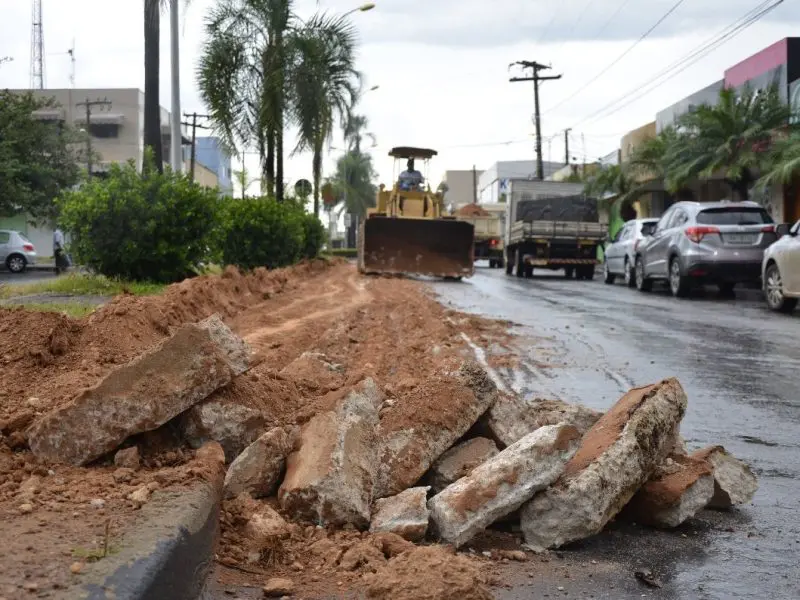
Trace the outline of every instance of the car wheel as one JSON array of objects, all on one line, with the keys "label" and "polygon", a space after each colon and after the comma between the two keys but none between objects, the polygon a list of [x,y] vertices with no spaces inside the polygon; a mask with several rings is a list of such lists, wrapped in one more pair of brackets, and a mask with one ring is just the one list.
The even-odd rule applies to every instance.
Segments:
[{"label": "car wheel", "polygon": [[625,284],[630,288],[636,287],[636,278],[635,267],[631,265],[627,257],[626,256],[624,267],[624,272]]},{"label": "car wheel", "polygon": [[604,283],[609,284],[613,284],[615,280],[615,275],[609,271],[609,267],[607,261],[608,260],[604,260]]},{"label": "car wheel", "polygon": [[635,266],[635,283],[638,290],[642,292],[649,292],[652,288],[652,281],[645,277],[642,258],[637,256]]},{"label": "car wheel", "polygon": [[6,261],[6,266],[9,271],[13,273],[18,274],[24,272],[27,266],[27,262],[24,256],[16,254],[8,257]]},{"label": "car wheel", "polygon": [[767,305],[772,311],[787,313],[791,312],[798,305],[798,299],[794,298],[786,298],[783,293],[782,278],[779,270],[777,264],[773,263],[768,266],[766,273],[764,288]]},{"label": "car wheel", "polygon": [[689,278],[682,275],[681,272],[680,263],[677,257],[673,257],[669,265],[669,285],[672,295],[676,297],[683,297],[687,296],[691,288],[691,286]]}]

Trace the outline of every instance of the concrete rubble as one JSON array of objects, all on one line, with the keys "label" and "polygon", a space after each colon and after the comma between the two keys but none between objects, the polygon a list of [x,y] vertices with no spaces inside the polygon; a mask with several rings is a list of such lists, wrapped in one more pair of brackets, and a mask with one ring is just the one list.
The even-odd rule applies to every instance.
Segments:
[{"label": "concrete rubble", "polygon": [[571,404],[558,400],[533,399],[529,400],[517,395],[505,393],[498,395],[496,402],[486,413],[486,423],[493,436],[503,444],[509,446],[525,436],[543,426],[564,423],[574,426],[582,435],[592,427],[603,414],[600,412],[579,404]]},{"label": "concrete rubble", "polygon": [[430,512],[427,506],[427,496],[430,486],[410,488],[395,496],[376,500],[374,507],[370,528],[370,532],[377,533],[392,533],[410,541],[418,542],[423,540],[427,532]]},{"label": "concrete rubble", "polygon": [[443,376],[426,381],[414,389],[411,393],[422,400],[435,394],[446,395],[451,403],[441,410],[418,413],[415,407],[425,403],[411,401],[405,404],[398,404],[382,416],[378,430],[380,466],[374,494],[377,498],[395,495],[418,482],[436,459],[466,433],[494,402],[497,395],[497,389],[485,370],[476,363],[467,361],[454,376]]},{"label": "concrete rubble", "polygon": [[576,451],[581,436],[577,429],[569,424],[543,426],[529,434],[474,469],[469,475],[458,480],[429,501],[432,522],[439,537],[444,541],[458,547],[469,541],[472,537],[499,519],[515,511],[538,492],[546,488],[561,475],[567,462]]},{"label": "concrete rubble", "polygon": [[333,410],[317,414],[301,429],[299,449],[288,456],[286,474],[278,493],[281,508],[294,516],[322,525],[341,525],[350,524],[365,530],[369,526],[374,482],[377,469],[377,457],[375,452],[378,411],[383,401],[383,394],[372,379],[366,379],[343,397]]},{"label": "concrete rubble", "polygon": [[[28,443],[34,454],[49,461],[84,465],[117,448],[130,436],[156,429],[204,399],[231,381],[234,375],[246,368],[245,343],[217,318],[212,317],[199,324],[187,324],[178,329],[172,336],[129,363],[109,373],[100,383],[76,396],[71,403],[49,413],[34,423],[28,431]],[[93,423],[94,427],[86,427],[85,423]]]},{"label": "concrete rubble", "polygon": [[680,455],[674,455],[667,458],[663,464],[659,466],[649,481],[639,489],[625,509],[626,513],[637,522],[661,528],[673,528],[680,525],[706,507],[714,494],[714,480],[710,466],[706,461]]},{"label": "concrete rubble", "polygon": [[219,442],[223,448],[228,462],[233,461],[245,448],[259,437],[266,427],[266,420],[261,411],[237,404],[227,403],[212,397],[194,406],[183,414],[183,434],[187,442],[194,448],[198,448],[206,442],[211,440]]},{"label": "concrete rubble", "polygon": [[552,487],[536,496],[521,510],[521,526],[527,544],[536,548],[554,548],[598,533],[622,509],[662,462],[673,445],[677,429],[686,409],[687,398],[679,382],[673,378],[657,384],[631,390],[616,403],[585,435],[577,452],[566,466],[564,474]]},{"label": "concrete rubble", "polygon": [[442,455],[432,466],[428,474],[427,479],[433,492],[437,494],[459,479],[468,475],[476,467],[496,455],[499,451],[494,441],[487,438],[478,437],[467,440],[453,447]]},{"label": "concrete rubble", "polygon": [[230,465],[225,477],[224,490],[226,498],[232,498],[246,492],[254,498],[268,497],[275,493],[285,468],[286,458],[292,450],[299,433],[298,428],[291,428],[288,433],[284,428],[275,428],[266,432],[244,450]]},{"label": "concrete rubble", "polygon": [[735,505],[750,503],[758,488],[757,479],[748,466],[743,462],[735,458],[721,446],[714,446],[694,452],[690,457],[708,462],[713,470],[714,484],[714,493],[708,504],[708,508],[723,509],[728,509]]}]

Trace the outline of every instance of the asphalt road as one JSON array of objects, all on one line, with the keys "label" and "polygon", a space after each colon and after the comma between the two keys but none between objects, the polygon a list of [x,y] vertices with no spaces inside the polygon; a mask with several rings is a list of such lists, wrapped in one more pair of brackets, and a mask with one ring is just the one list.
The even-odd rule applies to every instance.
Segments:
[{"label": "asphalt road", "polygon": [[6,270],[0,270],[0,285],[15,285],[33,283],[41,281],[45,281],[50,279],[55,278],[55,273],[51,270],[34,270],[30,269],[20,274],[13,274]]},{"label": "asphalt road", "polygon": [[[500,373],[508,386],[525,395],[562,398],[605,410],[629,388],[677,375],[690,401],[681,430],[691,449],[719,443],[751,466],[759,478],[759,488],[752,505],[729,514],[707,511],[675,532],[657,532],[621,526],[558,554],[573,573],[555,594],[601,598],[684,598],[689,599],[800,598],[800,461],[800,398],[797,373],[800,368],[800,310],[789,317],[768,312],[757,292],[747,291],[735,299],[722,299],[713,291],[684,300],[673,299],[666,291],[642,293],[619,284],[608,286],[598,279],[589,283],[546,274],[529,280],[506,276],[502,270],[483,268],[461,283],[433,283],[442,301],[454,308],[515,322],[527,359],[520,370]],[[522,599],[542,591],[556,592],[554,581],[515,581],[510,571],[512,589],[499,592],[497,598]],[[663,581],[665,587],[653,591],[634,580],[633,569],[650,567]],[[617,567],[599,577],[581,576],[590,560],[609,560]]]}]

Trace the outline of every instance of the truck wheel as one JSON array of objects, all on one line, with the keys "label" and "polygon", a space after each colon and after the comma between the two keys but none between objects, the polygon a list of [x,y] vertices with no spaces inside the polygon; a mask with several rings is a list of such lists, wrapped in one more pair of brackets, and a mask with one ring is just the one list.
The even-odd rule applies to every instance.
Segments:
[{"label": "truck wheel", "polygon": [[509,260],[508,260],[505,265],[507,275],[512,275],[513,269],[513,263]]},{"label": "truck wheel", "polygon": [[515,253],[516,271],[515,273],[518,278],[524,278],[526,265],[524,264],[521,252],[517,249]]},{"label": "truck wheel", "polygon": [[572,279],[574,275],[574,268],[572,267],[566,267],[564,271],[564,275],[566,279]]},{"label": "truck wheel", "polygon": [[585,270],[584,279],[587,280],[591,281],[594,279],[595,275],[595,269],[594,265],[590,265],[585,268]]},{"label": "truck wheel", "polygon": [[531,265],[525,265],[525,277],[528,278],[532,278],[533,276],[534,267]]}]

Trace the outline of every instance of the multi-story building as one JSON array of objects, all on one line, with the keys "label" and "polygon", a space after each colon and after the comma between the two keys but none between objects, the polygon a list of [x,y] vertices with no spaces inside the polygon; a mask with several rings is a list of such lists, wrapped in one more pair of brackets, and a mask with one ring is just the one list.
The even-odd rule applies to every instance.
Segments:
[{"label": "multi-story building", "polygon": [[[482,172],[478,180],[478,200],[481,205],[505,201],[509,179],[535,179],[537,174],[536,160],[523,160],[521,161],[502,161],[494,163],[491,167]],[[546,179],[563,167],[563,163],[558,162],[543,161],[544,178]]]},{"label": "multi-story building", "polygon": [[446,170],[444,174],[443,181],[447,186],[447,190],[446,199],[448,204],[453,204],[456,208],[474,202],[476,184],[483,172],[480,170],[470,170]]},{"label": "multi-story building", "polygon": [[233,196],[233,185],[232,176],[231,155],[227,152],[219,138],[215,137],[200,137],[195,140],[196,158],[196,163],[205,167],[215,174],[217,179],[219,190],[222,195]]}]

